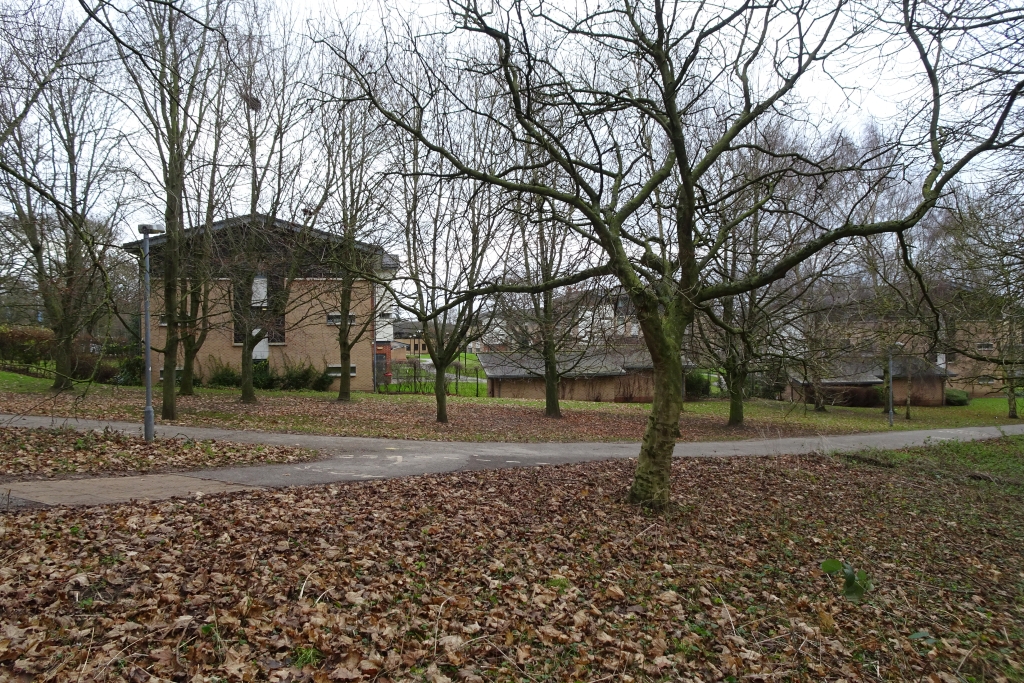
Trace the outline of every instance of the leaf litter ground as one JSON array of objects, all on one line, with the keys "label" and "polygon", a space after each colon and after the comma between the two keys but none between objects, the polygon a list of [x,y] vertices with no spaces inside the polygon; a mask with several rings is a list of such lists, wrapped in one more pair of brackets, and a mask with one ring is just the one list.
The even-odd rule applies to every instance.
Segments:
[{"label": "leaf litter ground", "polygon": [[[1019,492],[933,470],[897,470],[810,456],[686,460],[673,465],[673,507],[665,514],[645,513],[622,502],[635,460],[457,474],[354,484],[247,493],[161,503],[19,512],[0,518],[0,611],[0,679],[70,681],[470,681],[916,680],[934,682],[1023,680],[1024,650],[1024,513]],[[842,584],[818,568],[831,557],[868,572],[874,586],[860,605],[841,598]]]},{"label": "leaf litter ground", "polygon": [[[178,419],[174,421],[157,420],[160,424],[367,437],[452,441],[552,442],[607,441],[640,441],[650,412],[648,405],[603,403],[580,404],[563,408],[563,420],[545,418],[543,408],[524,402],[449,398],[449,424],[437,424],[433,397],[364,395],[342,404],[328,395],[283,394],[261,396],[258,404],[242,404],[234,393],[206,392],[177,399]],[[139,421],[141,395],[133,388],[98,387],[85,396],[70,392],[56,395],[0,392],[0,412],[15,414],[38,414],[66,418]],[[749,418],[742,428],[729,428],[721,415],[684,412],[680,420],[680,441],[694,441],[811,436],[822,432],[822,425],[789,422],[783,414]],[[841,426],[829,425],[823,430],[832,433],[855,431]]]},{"label": "leaf litter ground", "polygon": [[142,438],[111,430],[82,432],[70,429],[32,429],[0,427],[0,482],[16,479],[47,478],[102,474],[109,475],[190,470],[235,465],[302,462],[322,457],[317,451],[301,448],[181,439],[160,439],[147,444]]}]

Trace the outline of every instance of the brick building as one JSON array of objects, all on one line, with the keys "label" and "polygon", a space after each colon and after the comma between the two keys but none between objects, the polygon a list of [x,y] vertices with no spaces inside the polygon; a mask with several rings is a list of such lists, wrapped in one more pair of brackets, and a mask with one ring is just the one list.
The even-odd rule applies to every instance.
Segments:
[{"label": "brick building", "polygon": [[[253,362],[266,362],[280,374],[286,367],[309,364],[337,376],[342,372],[338,339],[340,287],[337,259],[331,257],[339,242],[333,234],[277,219],[247,216],[216,222],[210,228],[211,251],[205,340],[195,360],[195,377],[207,380],[218,366],[241,367],[244,316],[238,315],[240,282],[251,281],[250,312],[267,327],[267,335],[253,350]],[[371,392],[390,370],[394,308],[386,289],[360,278],[353,285],[348,324],[362,334],[351,353],[350,372],[352,390]],[[167,336],[162,295],[162,253],[167,237],[160,235],[151,239],[151,261],[153,269],[151,335],[153,349],[163,348]],[[354,243],[365,263],[370,263],[379,276],[390,277],[398,267],[397,258],[377,247],[362,243]],[[237,252],[242,241],[236,234],[250,229],[255,220],[266,234],[262,257],[248,259]],[[162,353],[156,352],[153,358],[153,381],[160,381],[163,364]],[[126,250],[141,252],[141,240],[124,245]],[[184,360],[184,350],[179,344],[179,369]],[[196,240],[195,231],[187,231],[186,240]],[[247,268],[252,272],[247,279],[238,275]]]}]

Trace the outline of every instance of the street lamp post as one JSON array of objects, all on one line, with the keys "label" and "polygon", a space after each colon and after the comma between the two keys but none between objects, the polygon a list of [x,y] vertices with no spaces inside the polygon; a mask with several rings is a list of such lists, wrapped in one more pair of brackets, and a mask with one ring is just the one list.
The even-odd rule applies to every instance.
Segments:
[{"label": "street lamp post", "polygon": [[152,385],[150,317],[150,249],[149,238],[151,234],[159,234],[164,231],[151,224],[140,224],[137,229],[143,236],[144,278],[144,378],[146,397],[146,404],[144,410],[144,437],[146,442],[152,442],[154,438],[155,426],[154,412],[152,404]]}]

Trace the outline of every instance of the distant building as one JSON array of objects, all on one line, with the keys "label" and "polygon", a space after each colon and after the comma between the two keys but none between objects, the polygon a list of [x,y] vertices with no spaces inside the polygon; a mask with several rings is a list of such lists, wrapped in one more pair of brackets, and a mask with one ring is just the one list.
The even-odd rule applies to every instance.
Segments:
[{"label": "distant building", "polygon": [[[392,353],[394,306],[386,289],[365,280],[356,280],[349,312],[350,325],[368,325],[368,332],[353,348],[349,368],[341,368],[337,329],[341,316],[334,304],[339,295],[331,283],[339,279],[330,264],[316,261],[311,257],[296,260],[300,265],[298,277],[292,277],[284,314],[272,319],[268,314],[267,335],[254,349],[253,362],[266,362],[280,373],[287,365],[309,364],[336,376],[349,371],[352,390],[372,391],[389,370]],[[245,216],[215,222],[211,227],[216,256],[211,263],[211,291],[208,317],[209,331],[196,359],[196,377],[206,380],[218,364],[240,368],[243,334],[232,314],[232,297],[235,234],[251,225],[254,217]],[[268,299],[285,286],[285,272],[282,268],[289,250],[295,248],[295,235],[301,231],[304,241],[304,253],[317,254],[324,251],[308,247],[318,245],[328,248],[337,238],[332,234],[264,216],[256,216],[260,229],[266,232],[275,254],[268,254],[265,267],[253,280],[251,302],[254,311],[268,310]],[[161,254],[166,241],[165,234],[150,239],[153,268],[151,336],[154,349],[163,347],[166,337],[166,320],[162,315]],[[397,270],[398,259],[375,246],[359,243],[357,247],[375,261],[379,273],[386,276]],[[153,380],[160,380],[163,364],[162,353],[156,352],[153,361]],[[142,247],[141,240],[123,245],[124,249],[138,253]],[[194,238],[196,231],[188,230],[185,239]]]},{"label": "distant building", "polygon": [[[654,392],[654,368],[649,354],[645,347],[635,345],[621,348],[591,349],[583,353],[559,353],[557,364],[561,378],[559,385],[559,398],[565,400],[604,402],[651,402]],[[504,398],[543,399],[545,395],[544,366],[543,358],[539,354],[525,353],[480,353],[478,357],[486,375],[489,397]],[[683,362],[684,373],[695,366],[684,357]]]},{"label": "distant building", "polygon": [[[802,368],[791,368],[786,398],[795,401],[814,402],[815,392],[822,392],[825,404],[850,405],[868,407],[884,404],[885,398],[883,394],[886,361],[873,358],[848,358],[829,364],[828,368],[810,372]],[[921,357],[903,355],[893,357],[893,400],[896,405],[904,405],[909,391],[912,405],[921,406],[944,406],[946,384],[952,374],[944,368]]]}]

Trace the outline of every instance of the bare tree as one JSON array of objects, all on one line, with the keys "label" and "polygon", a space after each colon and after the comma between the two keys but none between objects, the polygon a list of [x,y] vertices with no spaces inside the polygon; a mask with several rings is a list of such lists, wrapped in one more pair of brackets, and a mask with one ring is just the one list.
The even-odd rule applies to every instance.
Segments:
[{"label": "bare tree", "polygon": [[[1024,19],[1014,12],[997,16],[1009,33],[985,29],[958,43],[976,23],[991,21],[987,3],[968,4],[954,16],[926,3],[906,3],[873,22],[874,36],[849,16],[845,1],[789,7],[742,2],[728,8],[688,2],[614,3],[599,10],[537,6],[518,0],[487,7],[455,0],[451,4],[450,39],[443,50],[429,46],[444,39],[386,25],[382,41],[390,56],[407,55],[359,76],[364,93],[390,122],[472,181],[546,197],[582,215],[579,231],[603,250],[606,264],[632,299],[655,367],[655,397],[630,496],[634,502],[658,506],[668,503],[671,454],[679,431],[682,371],[679,346],[700,305],[775,282],[811,255],[847,238],[908,230],[930,211],[953,179],[976,158],[1022,139],[1018,103],[1024,84],[1021,67],[1011,57],[1013,33]],[[880,179],[906,173],[921,192],[912,204],[869,219],[860,201],[809,219],[806,231],[784,251],[734,282],[713,282],[705,274],[727,237],[707,215],[737,187],[716,188],[710,171],[743,148],[772,154],[741,138],[744,131],[781,108],[802,117],[795,89],[819,64],[876,38],[915,49],[929,96],[923,114],[905,122],[898,166],[863,178],[849,176],[879,161],[875,153],[836,168],[827,158],[799,161],[813,172],[791,174],[807,183],[846,182],[861,184],[861,197],[869,196]],[[482,159],[467,155],[447,132],[476,119],[500,125],[508,150]],[[509,152],[530,145],[572,182],[572,191],[540,181],[516,180],[519,155]],[[446,99],[443,116],[422,120],[423,107],[402,108],[391,92],[417,91],[420,102]],[[817,122],[810,119],[799,133],[815,137]],[[476,96],[483,82],[492,90],[485,102]],[[998,62],[1000,76],[992,77],[993,62]],[[650,219],[658,211],[667,221]]]},{"label": "bare tree", "polygon": [[[435,370],[436,421],[447,423],[447,369],[468,344],[482,333],[480,313],[486,298],[474,292],[478,287],[499,278],[508,243],[501,244],[503,229],[500,219],[500,193],[484,183],[446,179],[451,170],[443,159],[427,152],[418,141],[412,140],[399,147],[401,166],[407,169],[402,178],[398,217],[404,229],[406,263],[403,274],[409,291],[395,291],[397,304],[415,316],[423,326],[423,338]],[[487,144],[486,133],[478,136],[467,130],[467,137],[480,153]]]},{"label": "bare tree", "polygon": [[926,247],[931,257],[930,300],[941,314],[941,337],[948,361],[954,354],[968,360],[957,364],[962,381],[983,381],[995,391],[1000,390],[1006,394],[1008,418],[1019,418],[1018,399],[1024,384],[1024,249],[1020,234],[1024,226],[1020,213],[1021,189],[1019,179],[1012,178],[1008,181],[993,183],[982,192],[961,191],[949,216],[936,227],[936,238]]},{"label": "bare tree", "polygon": [[64,46],[77,34],[74,60],[51,72],[32,107],[0,144],[0,158],[12,172],[0,175],[0,195],[13,214],[3,223],[31,281],[45,313],[44,322],[54,332],[55,390],[69,388],[76,373],[76,339],[84,331],[91,330],[108,306],[106,270],[109,251],[113,246],[124,197],[124,167],[119,152],[122,139],[115,122],[124,115],[116,100],[107,94],[112,78],[109,59],[98,32],[65,27],[60,16],[54,15],[49,37],[50,45]]},{"label": "bare tree", "polygon": [[117,13],[107,5],[97,18],[115,33],[115,45],[128,82],[124,96],[141,128],[139,148],[164,218],[165,239],[159,252],[154,252],[154,269],[162,283],[163,318],[166,325],[163,360],[162,418],[172,420],[177,418],[176,379],[181,335],[180,296],[189,290],[181,282],[188,277],[182,265],[190,262],[186,235],[185,200],[190,167],[198,144],[204,138],[207,115],[212,99],[210,84],[217,71],[216,61],[226,3],[217,1],[196,6],[186,3],[173,5],[140,1]]},{"label": "bare tree", "polygon": [[573,372],[591,347],[605,345],[610,340],[598,338],[594,326],[585,324],[588,313],[601,304],[598,300],[604,291],[600,286],[553,289],[544,285],[561,277],[577,272],[592,259],[590,242],[579,240],[577,234],[566,224],[570,219],[557,213],[559,208],[543,197],[519,194],[511,204],[511,218],[517,228],[515,256],[507,260],[505,278],[527,284],[545,287],[542,291],[501,294],[496,299],[492,314],[507,342],[508,352],[503,354],[506,362],[534,371],[536,358],[541,358],[545,388],[545,416],[561,419],[559,388],[561,378]]},{"label": "bare tree", "polygon": [[241,172],[231,204],[240,208],[235,214],[249,218],[240,229],[225,233],[218,259],[231,265],[222,272],[231,280],[230,301],[236,342],[241,346],[241,401],[256,402],[253,380],[253,352],[262,342],[284,334],[288,312],[302,309],[317,294],[308,288],[299,293],[293,286],[309,264],[317,238],[315,231],[322,211],[341,180],[335,158],[316,156],[322,150],[311,131],[322,121],[306,116],[317,98],[310,90],[310,47],[294,29],[289,18],[274,11],[272,7],[258,1],[245,4],[239,23],[229,32],[230,84],[242,106],[232,131],[245,154],[239,161]]},{"label": "bare tree", "polygon": [[[375,109],[360,99],[358,90],[329,50],[320,50],[320,77],[315,81],[316,117],[315,143],[323,174],[333,176],[331,183],[334,189],[321,213],[321,227],[332,235],[332,245],[323,256],[324,264],[333,277],[326,285],[322,301],[331,309],[323,312],[337,316],[337,337],[341,369],[337,401],[351,401],[351,355],[357,344],[368,338],[374,343],[379,323],[389,324],[394,302],[386,287],[379,285],[395,268],[385,250],[395,235],[386,225],[394,177],[388,166],[391,158],[388,134]],[[353,312],[358,302],[359,314]]]}]

